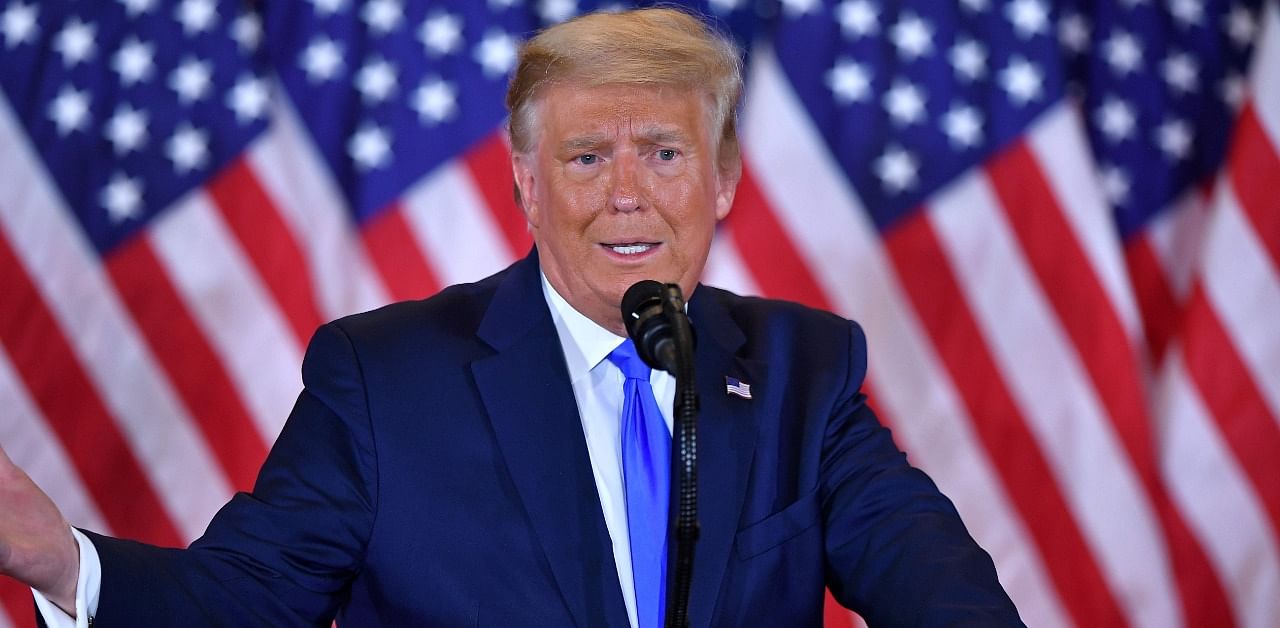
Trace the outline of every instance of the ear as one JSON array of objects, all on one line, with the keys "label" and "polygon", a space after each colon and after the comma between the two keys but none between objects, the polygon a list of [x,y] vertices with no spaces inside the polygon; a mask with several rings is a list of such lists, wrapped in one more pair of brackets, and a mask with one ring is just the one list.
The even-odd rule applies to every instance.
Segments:
[{"label": "ear", "polygon": [[517,203],[524,213],[527,221],[531,227],[537,227],[539,222],[539,202],[535,184],[534,167],[535,155],[513,151],[511,155],[511,159]]},{"label": "ear", "polygon": [[741,178],[741,159],[734,159],[731,164],[721,167],[717,167],[717,188],[715,213],[717,222],[727,217],[732,208],[737,186]]}]

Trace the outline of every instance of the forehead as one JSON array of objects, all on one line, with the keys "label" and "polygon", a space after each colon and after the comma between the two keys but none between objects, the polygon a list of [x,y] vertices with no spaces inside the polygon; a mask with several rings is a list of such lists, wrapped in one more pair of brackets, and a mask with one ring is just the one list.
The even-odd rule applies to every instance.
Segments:
[{"label": "forehead", "polygon": [[653,131],[678,132],[699,140],[707,137],[711,105],[709,96],[701,90],[677,86],[621,85],[588,86],[569,83],[548,86],[537,101],[540,131],[549,138],[562,139],[582,134],[644,133]]}]

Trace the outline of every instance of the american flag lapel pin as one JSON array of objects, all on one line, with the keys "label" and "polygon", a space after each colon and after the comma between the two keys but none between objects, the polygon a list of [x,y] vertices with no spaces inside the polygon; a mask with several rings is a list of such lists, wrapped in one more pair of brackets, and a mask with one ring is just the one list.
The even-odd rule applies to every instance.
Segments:
[{"label": "american flag lapel pin", "polygon": [[744,399],[752,399],[752,397],[750,385],[734,377],[726,376],[726,393],[730,395],[735,395]]}]

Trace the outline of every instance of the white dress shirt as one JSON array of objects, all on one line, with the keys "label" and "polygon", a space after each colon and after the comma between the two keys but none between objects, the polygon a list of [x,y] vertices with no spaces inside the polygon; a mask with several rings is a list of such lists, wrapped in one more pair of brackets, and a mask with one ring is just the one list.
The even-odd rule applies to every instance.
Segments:
[{"label": "white dress shirt", "polygon": [[[611,538],[618,578],[631,627],[637,628],[637,620],[622,469],[620,434],[624,376],[621,371],[606,358],[624,339],[603,328],[572,307],[549,283],[544,274],[541,279],[544,297],[550,310],[563,352],[576,401],[605,522]],[[100,557],[91,541],[78,531],[72,529],[80,549],[80,565],[77,587],[75,619],[50,602],[37,591],[33,591],[37,607],[48,628],[87,628],[88,617],[96,614],[101,583]],[[665,371],[653,370],[650,381],[669,433],[671,433],[675,387],[674,379]]]}]

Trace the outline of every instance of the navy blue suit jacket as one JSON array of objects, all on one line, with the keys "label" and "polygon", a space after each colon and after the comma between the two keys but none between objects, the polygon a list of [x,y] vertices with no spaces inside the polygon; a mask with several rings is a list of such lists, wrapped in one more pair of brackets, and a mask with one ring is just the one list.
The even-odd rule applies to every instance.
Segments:
[{"label": "navy blue suit jacket", "polygon": [[[97,626],[187,625],[326,625],[335,614],[342,626],[627,626],[626,613],[580,422],[559,341],[540,289],[536,252],[505,271],[475,284],[452,287],[427,300],[398,304],[331,323],[317,331],[302,366],[305,386],[251,493],[234,496],[189,550],[162,549],[94,535],[104,569]],[[1016,611],[997,581],[992,561],[970,538],[952,505],[923,473],[909,466],[859,392],[866,368],[865,340],[858,326],[835,316],[784,302],[745,298],[702,285],[688,307],[698,338],[700,538],[690,601],[692,626],[821,626],[824,587],[875,625],[1020,625]],[[752,400],[725,394],[726,375],[751,384]]]}]

